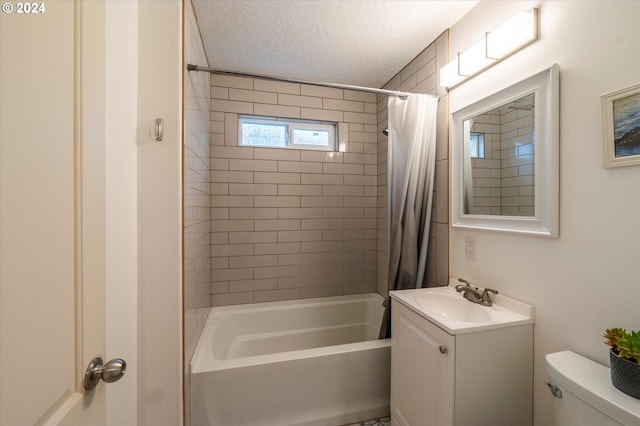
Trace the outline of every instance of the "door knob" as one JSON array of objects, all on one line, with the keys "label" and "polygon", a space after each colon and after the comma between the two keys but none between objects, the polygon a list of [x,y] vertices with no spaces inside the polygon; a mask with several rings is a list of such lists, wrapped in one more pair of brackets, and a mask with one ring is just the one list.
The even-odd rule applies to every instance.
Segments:
[{"label": "door knob", "polygon": [[91,390],[96,387],[100,380],[101,379],[107,383],[111,383],[120,379],[126,373],[126,363],[123,359],[117,358],[111,360],[104,365],[102,358],[96,356],[89,364],[85,372],[84,379],[84,388],[87,390]]}]

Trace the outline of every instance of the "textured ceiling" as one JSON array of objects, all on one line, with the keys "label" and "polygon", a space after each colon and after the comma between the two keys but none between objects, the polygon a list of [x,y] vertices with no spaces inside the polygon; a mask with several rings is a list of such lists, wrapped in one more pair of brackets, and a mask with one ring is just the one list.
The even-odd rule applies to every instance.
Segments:
[{"label": "textured ceiling", "polygon": [[479,2],[468,0],[460,1],[351,0],[192,0],[210,67],[232,71],[262,74],[287,78],[375,87],[381,87],[442,33]]}]

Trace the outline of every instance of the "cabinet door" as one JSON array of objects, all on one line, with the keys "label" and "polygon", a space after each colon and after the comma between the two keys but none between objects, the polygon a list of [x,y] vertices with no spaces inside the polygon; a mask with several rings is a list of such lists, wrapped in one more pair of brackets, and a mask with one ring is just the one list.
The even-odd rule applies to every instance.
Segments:
[{"label": "cabinet door", "polygon": [[396,301],[392,309],[391,410],[392,422],[393,426],[447,426],[453,424],[454,373],[455,347],[455,338]]}]

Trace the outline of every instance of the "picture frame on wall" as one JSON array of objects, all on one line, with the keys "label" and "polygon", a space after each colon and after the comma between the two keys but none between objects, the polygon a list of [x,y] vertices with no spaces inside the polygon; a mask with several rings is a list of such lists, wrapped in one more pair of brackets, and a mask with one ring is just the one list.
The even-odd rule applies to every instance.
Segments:
[{"label": "picture frame on wall", "polygon": [[604,167],[614,167],[640,164],[640,84],[605,94],[601,96],[601,102],[604,143]]}]

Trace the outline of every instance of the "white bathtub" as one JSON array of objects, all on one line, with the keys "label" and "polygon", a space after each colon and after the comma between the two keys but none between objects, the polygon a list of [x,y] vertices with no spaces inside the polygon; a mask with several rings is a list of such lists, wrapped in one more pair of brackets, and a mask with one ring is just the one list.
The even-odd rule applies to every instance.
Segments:
[{"label": "white bathtub", "polygon": [[366,419],[388,415],[390,380],[390,340],[377,340],[383,310],[381,297],[378,293],[225,307],[211,308],[203,331],[191,362],[191,426],[253,426],[318,425],[335,426]]}]

